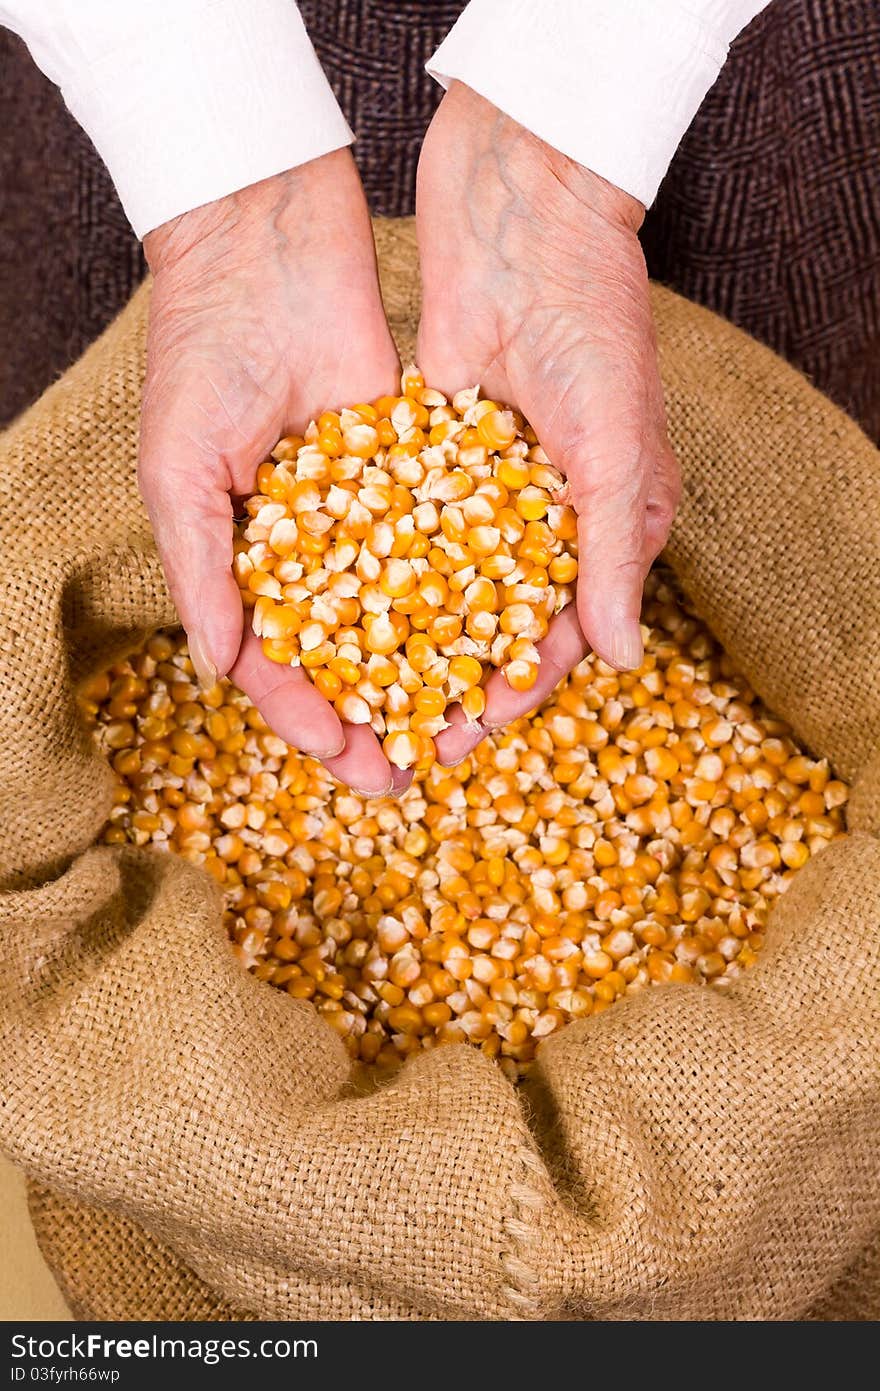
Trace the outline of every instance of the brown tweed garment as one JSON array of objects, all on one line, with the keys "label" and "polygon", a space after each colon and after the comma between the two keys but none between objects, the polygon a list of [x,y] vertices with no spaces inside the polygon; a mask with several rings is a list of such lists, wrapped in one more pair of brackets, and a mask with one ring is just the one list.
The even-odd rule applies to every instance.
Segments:
[{"label": "brown tweed garment", "polygon": [[875,0],[774,0],[734,43],[729,60],[682,143],[644,228],[643,241],[652,275],[735,322],[788,358],[880,441],[880,7]]},{"label": "brown tweed garment", "polygon": [[[645,226],[644,242],[651,274],[728,317],[788,357],[880,440],[880,6],[860,0],[775,0],[735,42],[729,61],[686,136]],[[126,301],[145,268],[101,163],[19,41],[0,29],[0,395],[0,424],[12,418],[76,357]],[[454,0],[300,0],[304,17],[349,120],[359,133],[356,152],[373,212],[389,216],[411,212],[420,139],[440,96],[422,66],[464,5]]]},{"label": "brown tweed garment", "polygon": [[133,236],[108,175],[93,146],[69,114],[58,91],[33,64],[24,44],[0,27],[0,346],[0,427],[29,404],[78,357],[123,306],[146,271],[139,244]]}]

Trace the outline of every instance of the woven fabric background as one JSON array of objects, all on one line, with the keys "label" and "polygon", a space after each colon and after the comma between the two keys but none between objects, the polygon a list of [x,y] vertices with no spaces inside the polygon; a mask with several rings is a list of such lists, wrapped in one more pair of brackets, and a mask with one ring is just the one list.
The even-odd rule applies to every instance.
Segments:
[{"label": "woven fabric background", "polygon": [[[880,7],[851,0],[775,0],[733,44],[728,62],[685,138],[646,223],[643,239],[652,276],[721,313],[787,357],[880,441]],[[0,29],[0,310],[0,340],[9,345],[0,362],[0,424],[8,422],[69,364],[124,305],[145,266],[98,157],[19,42]],[[424,63],[463,7],[463,0],[300,0],[303,14],[331,82],[358,137],[355,151],[374,214],[397,216],[412,212],[420,138],[441,95],[424,71]]]},{"label": "woven fabric background", "polygon": [[849,0],[773,0],[731,47],[731,56],[681,144],[642,234],[651,275],[740,325],[805,371],[814,382],[880,441],[880,5]]},{"label": "woven fabric background", "polygon": [[11,420],[78,358],[129,299],[146,270],[139,242],[135,239],[106,170],[88,139],[67,111],[59,92],[33,63],[22,41],[0,26],[0,344],[0,426]]},{"label": "woven fabric background", "polygon": [[[145,851],[93,846],[111,801],[108,769],[76,719],[75,682],[173,616],[135,484],[135,457],[148,287],[91,350],[0,442],[3,631],[0,652],[0,1078],[2,1145],[32,1180],[34,1222],[45,1253],[80,1317],[444,1318],[864,1318],[879,1315],[877,1237],[880,1226],[880,819],[880,457],[857,427],[780,360],[726,323],[661,289],[654,299],[673,441],[684,468],[684,497],[667,555],[684,586],[760,693],[856,786],[849,834],[807,864],[773,913],[760,963],[723,994],[693,985],[652,989],[546,1040],[523,1102],[493,1063],[463,1044],[421,1054],[372,1096],[353,1094],[346,1050],[311,1008],[243,974],[224,942],[217,885],[191,864]],[[387,304],[401,339],[411,337],[419,308],[413,226],[377,226]]]},{"label": "woven fabric background", "polygon": [[423,135],[443,94],[441,87],[425,74],[425,64],[465,7],[465,0],[347,0],[300,0],[300,9],[331,85],[357,137],[355,152],[371,211],[378,216],[405,216],[414,212],[416,171]]}]

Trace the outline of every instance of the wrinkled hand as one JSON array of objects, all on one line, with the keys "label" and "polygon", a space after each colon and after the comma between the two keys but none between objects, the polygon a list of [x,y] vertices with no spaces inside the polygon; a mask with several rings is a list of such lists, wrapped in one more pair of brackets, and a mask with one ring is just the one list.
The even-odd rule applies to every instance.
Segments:
[{"label": "wrinkled hand", "polygon": [[254,491],[256,468],[282,434],[301,430],[320,410],[394,391],[400,369],[381,303],[370,222],[358,177],[348,151],[339,151],[181,216],[146,236],[144,246],[154,277],[141,434],[140,483],[172,595],[188,636],[192,658],[204,685],[227,673],[250,696],[274,731],[293,746],[322,758],[333,775],[372,795],[407,783],[410,776],[393,772],[370,728],[344,726],[304,673],[269,662],[243,617],[239,593],[231,572],[233,501]]},{"label": "wrinkled hand", "polygon": [[424,296],[417,358],[427,381],[448,392],[478,381],[486,395],[522,410],[552,462],[565,473],[578,520],[579,568],[577,602],[556,619],[542,644],[538,682],[531,692],[515,693],[499,672],[487,683],[487,708],[479,729],[455,727],[438,738],[438,754],[445,763],[463,757],[485,733],[533,709],[590,647],[620,670],[639,666],[642,654],[639,618],[643,580],[667,536],[678,497],[678,471],[668,443],[644,260],[637,236],[644,210],[639,202],[546,145],[467,87],[453,82],[428,130],[419,165],[417,213]]}]

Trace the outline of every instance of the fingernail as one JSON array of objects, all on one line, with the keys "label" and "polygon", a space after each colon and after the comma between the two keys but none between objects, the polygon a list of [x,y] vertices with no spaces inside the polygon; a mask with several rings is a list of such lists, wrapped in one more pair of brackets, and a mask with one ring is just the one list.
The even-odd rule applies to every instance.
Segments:
[{"label": "fingernail", "polygon": [[332,748],[321,750],[316,750],[312,752],[311,756],[320,759],[324,759],[336,757],[344,751],[346,742],[343,736],[339,743]]},{"label": "fingernail", "polygon": [[469,757],[473,749],[477,745],[469,745],[463,750],[459,751],[454,754],[438,755],[436,759],[437,763],[442,767],[449,768],[455,767]]},{"label": "fingernail", "polygon": [[634,670],[641,665],[643,658],[643,645],[639,626],[627,623],[613,629],[610,644],[610,655],[612,664],[624,670]]},{"label": "fingernail", "polygon": [[360,797],[366,799],[373,799],[386,796],[390,794],[393,786],[390,782],[387,786],[379,790],[371,790],[359,788],[350,783],[351,791]]},{"label": "fingernail", "polygon": [[198,633],[188,634],[188,643],[190,655],[198,682],[203,690],[209,690],[216,685],[218,677],[217,668],[210,659],[202,639]]}]

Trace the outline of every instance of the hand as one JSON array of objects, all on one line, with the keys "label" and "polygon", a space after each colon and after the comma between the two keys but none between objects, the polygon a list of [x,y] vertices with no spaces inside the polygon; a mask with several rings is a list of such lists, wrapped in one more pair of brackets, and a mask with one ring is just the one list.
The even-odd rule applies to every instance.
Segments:
[{"label": "hand", "polygon": [[140,483],[171,592],[189,639],[192,659],[203,685],[227,674],[250,696],[274,731],[291,745],[322,758],[334,776],[371,795],[407,785],[410,776],[393,772],[370,728],[342,726],[332,706],[320,696],[304,672],[270,663],[243,617],[239,593],[231,572],[233,502],[254,490],[256,469],[282,434],[300,431],[319,410],[395,391],[400,369],[381,303],[368,210],[349,151],[330,154],[174,219],[147,236],[143,245],[154,275],[141,432]]},{"label": "hand", "polygon": [[637,234],[645,210],[636,200],[551,148],[464,85],[453,83],[438,109],[424,143],[418,172],[417,219],[424,294],[417,358],[427,381],[448,392],[478,381],[486,395],[522,410],[551,460],[564,473],[578,518],[579,570],[577,602],[556,619],[541,646],[538,684],[526,694],[513,692],[500,672],[489,678],[482,728],[456,726],[438,738],[438,755],[449,764],[465,756],[485,733],[535,708],[591,646],[602,659],[620,669],[637,668],[643,655],[639,619],[643,580],[666,539],[679,494],[678,471],[668,443],[645,266]]}]

